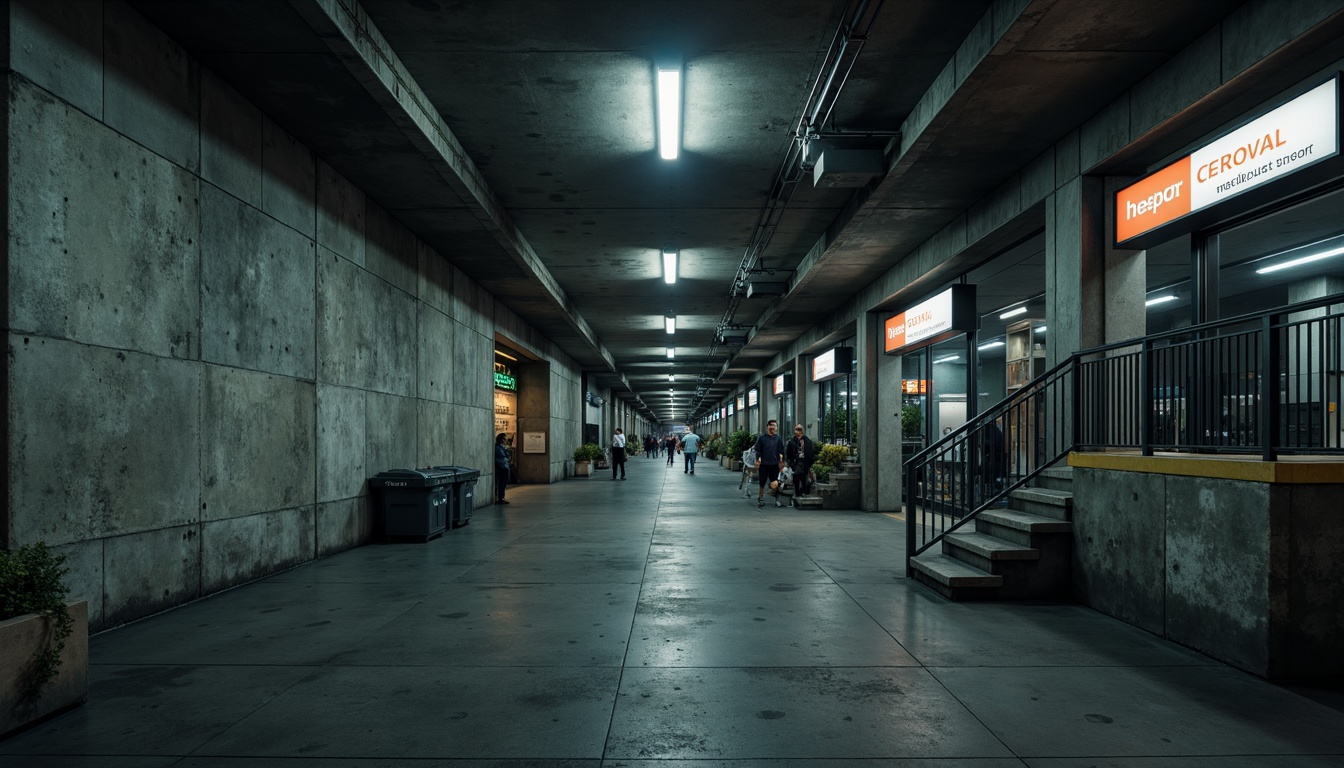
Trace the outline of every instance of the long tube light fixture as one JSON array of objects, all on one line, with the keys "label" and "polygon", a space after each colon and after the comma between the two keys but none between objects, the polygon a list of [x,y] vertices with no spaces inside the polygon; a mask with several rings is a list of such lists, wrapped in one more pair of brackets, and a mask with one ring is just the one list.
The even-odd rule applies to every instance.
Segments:
[{"label": "long tube light fixture", "polygon": [[1338,247],[1321,252],[1301,257],[1262,268],[1256,270],[1256,274],[1267,274],[1297,266],[1333,257],[1344,254],[1344,247]]},{"label": "long tube light fixture", "polygon": [[676,317],[675,313],[668,313],[665,317],[665,330],[667,334],[674,334],[676,330]]},{"label": "long tube light fixture", "polygon": [[678,251],[675,249],[668,249],[666,248],[662,250],[663,269],[663,276],[665,284],[673,284],[676,282],[678,269]]},{"label": "long tube light fixture", "polygon": [[682,96],[680,68],[658,68],[657,73],[658,135],[659,153],[663,160],[674,160],[678,158],[681,133],[681,110]]},{"label": "long tube light fixture", "polygon": [[996,340],[978,346],[977,349],[981,351],[994,348],[1005,346],[1005,342],[1000,340]]},{"label": "long tube light fixture", "polygon": [[1146,300],[1145,306],[1149,307],[1173,301],[1178,299],[1177,295],[1171,294],[1156,297]]},{"label": "long tube light fixture", "polygon": [[999,319],[1008,319],[1012,317],[1024,314],[1029,310],[1025,304],[1006,311],[999,314]]}]

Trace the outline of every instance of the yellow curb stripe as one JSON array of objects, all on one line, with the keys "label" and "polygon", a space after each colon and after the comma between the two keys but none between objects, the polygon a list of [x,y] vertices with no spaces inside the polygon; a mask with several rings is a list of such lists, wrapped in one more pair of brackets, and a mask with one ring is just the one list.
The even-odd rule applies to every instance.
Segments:
[{"label": "yellow curb stripe", "polygon": [[1208,478],[1278,484],[1344,484],[1344,460],[1311,457],[1298,460],[1268,462],[1221,456],[1178,456],[1170,455],[1144,456],[1137,454],[1099,453],[1074,453],[1069,454],[1068,464],[1072,467]]}]

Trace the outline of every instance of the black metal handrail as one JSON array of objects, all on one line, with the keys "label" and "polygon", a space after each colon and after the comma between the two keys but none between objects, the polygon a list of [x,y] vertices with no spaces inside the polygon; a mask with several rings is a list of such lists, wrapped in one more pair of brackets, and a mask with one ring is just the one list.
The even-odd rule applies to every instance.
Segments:
[{"label": "black metal handrail", "polygon": [[1158,450],[1210,453],[1257,453],[1266,461],[1284,454],[1344,454],[1344,437],[1338,412],[1344,400],[1344,297],[1335,296],[1082,350],[906,461],[904,469],[908,561],[993,506],[1073,450],[1130,449],[1149,455]]}]

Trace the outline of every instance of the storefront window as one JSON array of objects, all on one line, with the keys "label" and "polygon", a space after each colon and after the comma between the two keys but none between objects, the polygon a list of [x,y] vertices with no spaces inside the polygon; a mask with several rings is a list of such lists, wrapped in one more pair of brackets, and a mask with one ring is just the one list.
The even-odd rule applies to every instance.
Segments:
[{"label": "storefront window", "polygon": [[858,379],[857,358],[852,363],[848,374],[836,378],[819,384],[820,442],[848,446],[856,446],[858,425],[857,414],[858,395],[857,386]]}]

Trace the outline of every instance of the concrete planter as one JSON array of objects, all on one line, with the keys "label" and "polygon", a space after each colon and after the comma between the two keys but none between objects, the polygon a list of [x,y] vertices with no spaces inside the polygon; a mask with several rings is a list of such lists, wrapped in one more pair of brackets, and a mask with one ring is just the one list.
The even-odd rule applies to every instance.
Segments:
[{"label": "concrete planter", "polygon": [[591,475],[591,462],[585,461],[575,461],[575,476],[586,477]]},{"label": "concrete planter", "polygon": [[0,738],[55,713],[83,703],[88,697],[88,604],[86,600],[66,604],[74,622],[74,627],[63,652],[58,673],[47,685],[36,700],[28,700],[23,695],[23,688],[32,658],[46,640],[51,622],[47,617],[29,614],[0,622]]}]

